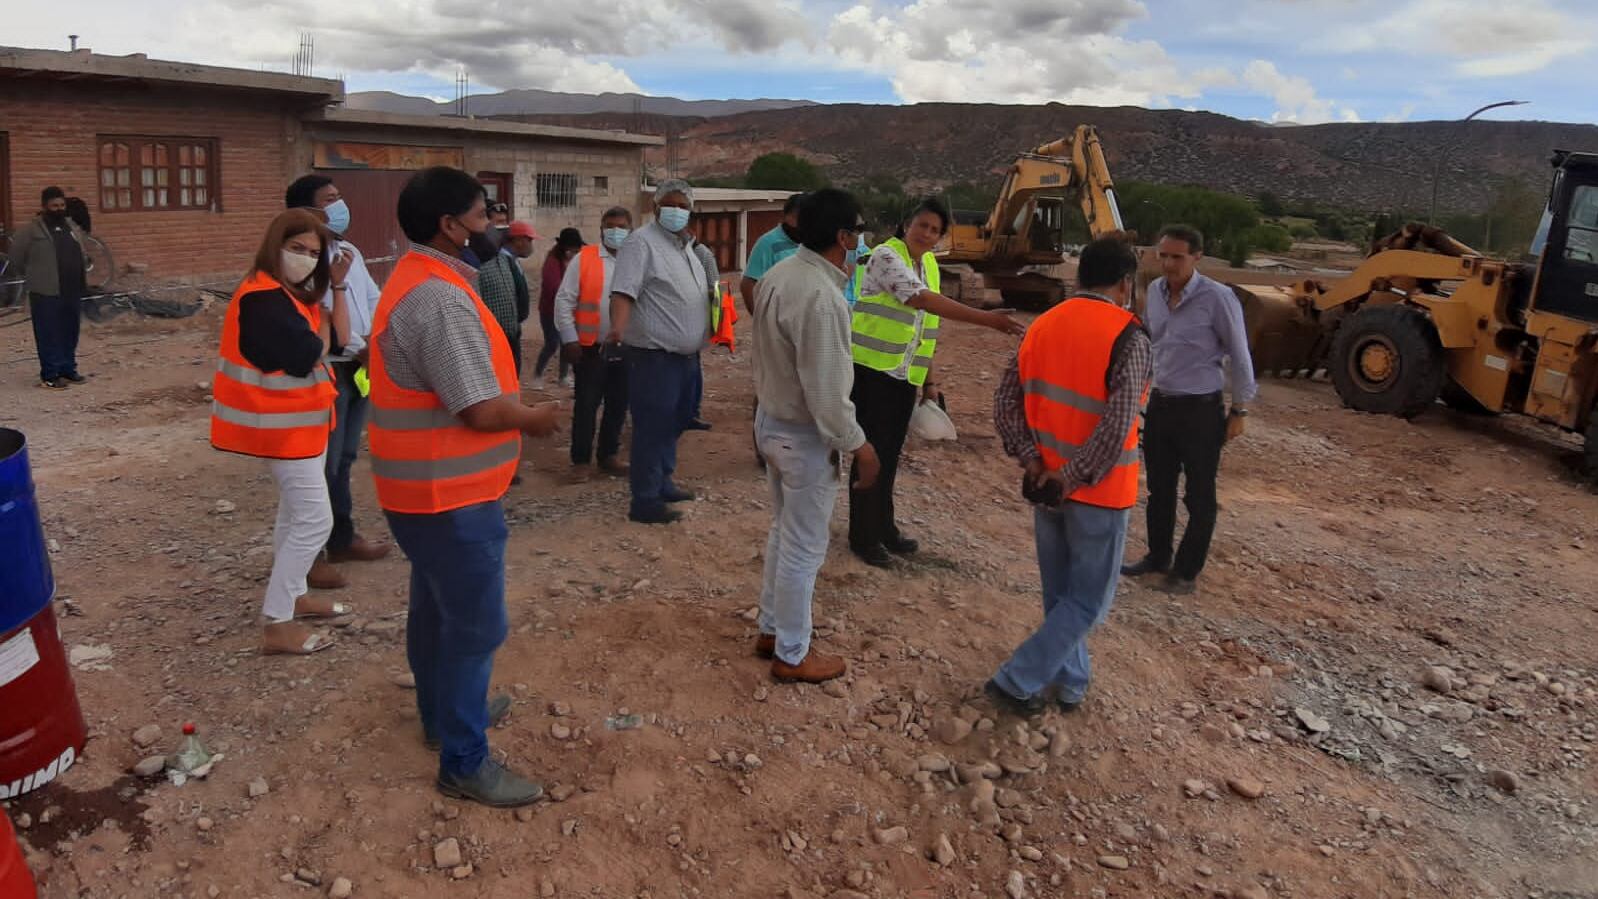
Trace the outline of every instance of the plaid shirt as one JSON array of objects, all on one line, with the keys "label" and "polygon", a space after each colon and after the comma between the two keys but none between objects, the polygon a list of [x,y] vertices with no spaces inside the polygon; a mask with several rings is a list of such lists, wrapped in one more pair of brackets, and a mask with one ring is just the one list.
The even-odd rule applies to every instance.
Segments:
[{"label": "plaid shirt", "polygon": [[[1152,371],[1152,347],[1148,335],[1140,327],[1123,344],[1121,354],[1112,361],[1106,410],[1089,438],[1063,469],[1066,496],[1083,486],[1098,483],[1113,469],[1122,451],[1124,439],[1141,408],[1143,392]],[[1025,466],[1040,456],[1026,418],[1025,397],[1019,372],[1019,357],[1016,353],[1002,376],[994,397],[994,424],[1006,453]]]},{"label": "plaid shirt", "polygon": [[510,340],[516,340],[520,335],[519,297],[521,309],[526,307],[528,294],[528,287],[518,259],[509,253],[502,251],[484,263],[477,273],[477,287],[480,297]]}]

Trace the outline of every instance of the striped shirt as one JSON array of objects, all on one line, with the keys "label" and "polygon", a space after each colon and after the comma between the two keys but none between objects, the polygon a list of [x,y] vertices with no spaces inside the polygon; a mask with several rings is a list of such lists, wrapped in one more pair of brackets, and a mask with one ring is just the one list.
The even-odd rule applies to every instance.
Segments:
[{"label": "striped shirt", "polygon": [[[400,298],[390,313],[386,328],[378,338],[385,369],[397,386],[408,390],[434,393],[452,414],[501,395],[493,363],[490,341],[471,295],[442,279],[431,278],[417,285]],[[412,243],[409,249],[445,263],[469,284],[473,282],[477,271],[458,257],[446,255],[430,247]]]},{"label": "striped shirt", "polygon": [[[1067,496],[1081,487],[1097,484],[1118,464],[1126,436],[1141,408],[1143,392],[1152,371],[1152,351],[1150,339],[1143,329],[1137,328],[1122,345],[1120,355],[1112,360],[1108,381],[1109,391],[1105,411],[1087,441],[1072,457],[1063,471]],[[994,398],[994,424],[1006,453],[1024,466],[1041,457],[1026,417],[1025,396],[1019,371],[1019,356],[1017,352],[1002,376]]]}]

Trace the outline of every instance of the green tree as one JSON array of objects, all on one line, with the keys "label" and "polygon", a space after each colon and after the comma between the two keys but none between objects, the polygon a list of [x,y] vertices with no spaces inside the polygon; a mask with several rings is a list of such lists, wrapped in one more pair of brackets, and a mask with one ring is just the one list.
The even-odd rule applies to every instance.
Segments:
[{"label": "green tree", "polygon": [[1292,236],[1287,229],[1273,223],[1263,223],[1249,230],[1246,236],[1246,243],[1249,247],[1275,253],[1281,253],[1290,250],[1292,246]]},{"label": "green tree", "polygon": [[867,226],[879,241],[893,233],[915,201],[904,193],[902,185],[895,176],[883,173],[874,173],[847,188],[860,201]]},{"label": "green tree", "polygon": [[1257,204],[1260,214],[1269,217],[1278,217],[1285,214],[1285,210],[1281,201],[1275,194],[1269,191],[1262,191],[1257,200]]},{"label": "green tree", "polygon": [[1290,236],[1295,239],[1306,240],[1313,240],[1319,236],[1316,225],[1310,222],[1294,222],[1288,229]]},{"label": "green tree", "polygon": [[808,191],[827,186],[827,179],[819,169],[809,162],[789,153],[768,153],[756,158],[750,165],[745,180],[745,186],[751,189]]}]

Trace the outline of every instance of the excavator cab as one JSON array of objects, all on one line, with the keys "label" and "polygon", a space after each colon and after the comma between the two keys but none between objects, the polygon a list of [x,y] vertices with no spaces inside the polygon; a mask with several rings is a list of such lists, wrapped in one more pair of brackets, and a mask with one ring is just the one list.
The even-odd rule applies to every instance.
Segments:
[{"label": "excavator cab", "polygon": [[1549,197],[1546,238],[1542,245],[1533,303],[1535,311],[1598,323],[1598,154],[1557,151],[1552,161],[1556,171]]}]

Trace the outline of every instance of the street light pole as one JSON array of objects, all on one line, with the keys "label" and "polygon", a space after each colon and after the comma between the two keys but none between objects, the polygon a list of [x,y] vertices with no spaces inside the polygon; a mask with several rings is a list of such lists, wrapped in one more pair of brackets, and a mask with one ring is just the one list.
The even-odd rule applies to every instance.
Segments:
[{"label": "street light pole", "polygon": [[[1435,225],[1437,217],[1438,198],[1441,169],[1451,150],[1451,145],[1445,143],[1436,158],[1432,180],[1432,193],[1430,211],[1428,217],[1428,224]],[[1459,133],[1462,133],[1466,124],[1480,114],[1493,109],[1512,106],[1527,105],[1530,101],[1516,100],[1496,102],[1482,106],[1465,117],[1460,121]]]}]

